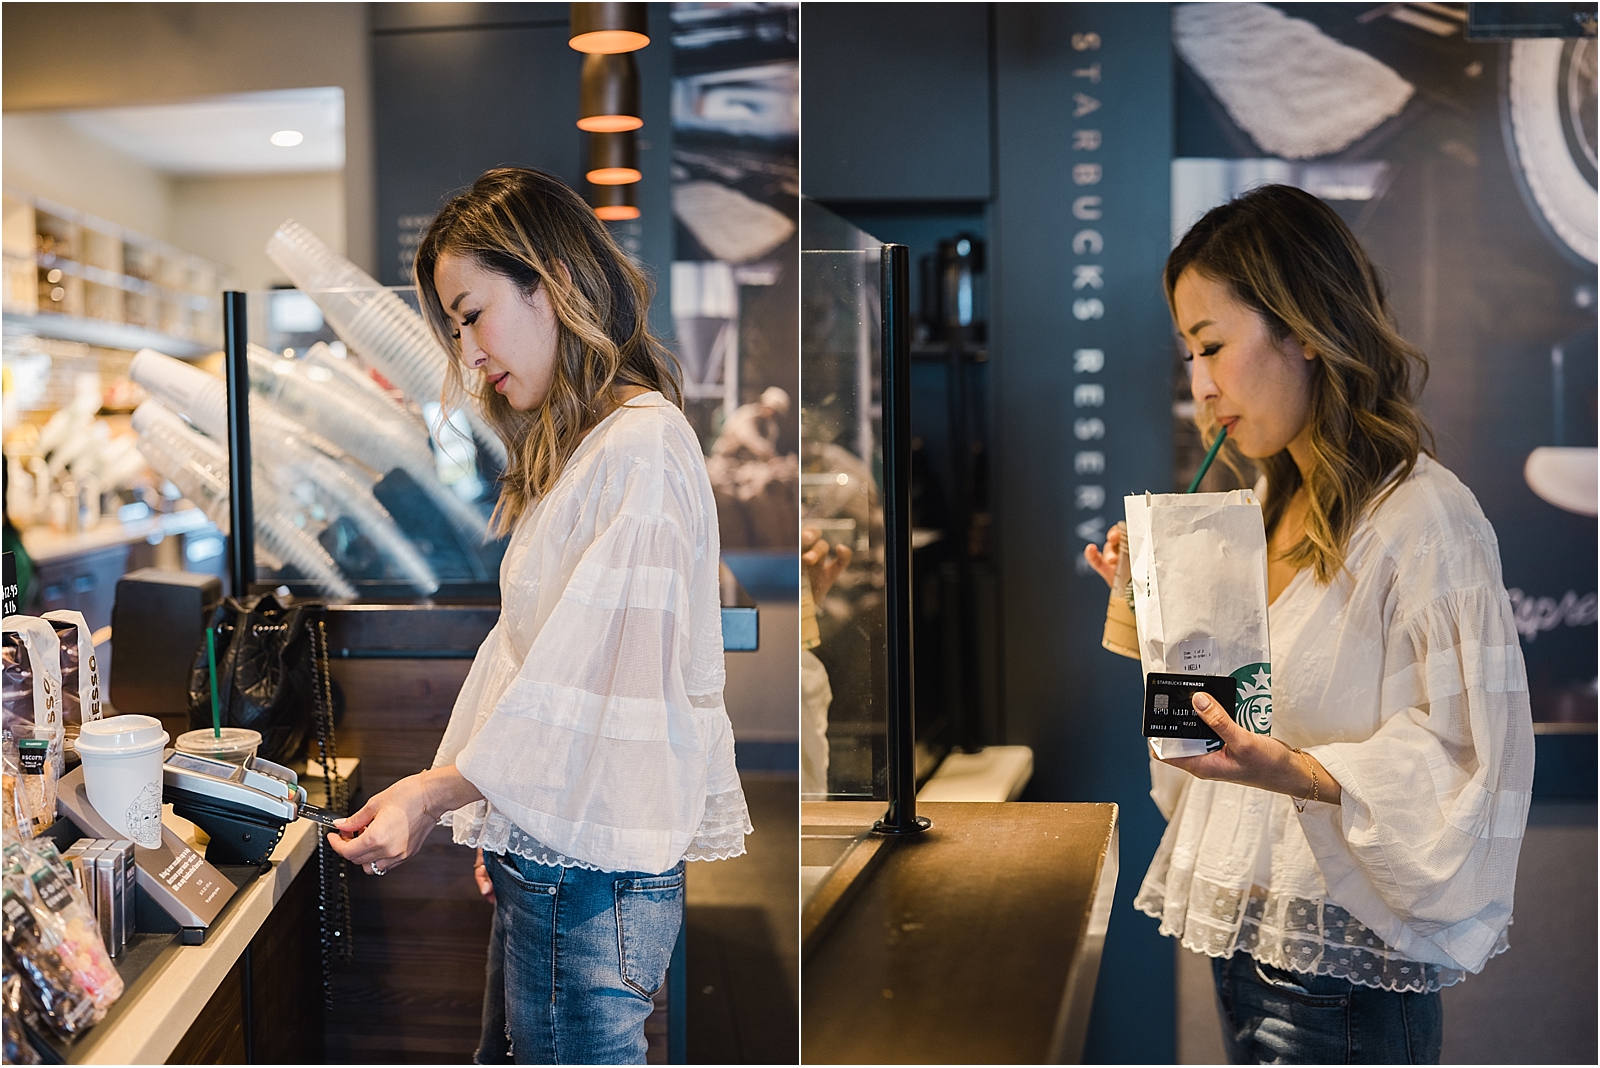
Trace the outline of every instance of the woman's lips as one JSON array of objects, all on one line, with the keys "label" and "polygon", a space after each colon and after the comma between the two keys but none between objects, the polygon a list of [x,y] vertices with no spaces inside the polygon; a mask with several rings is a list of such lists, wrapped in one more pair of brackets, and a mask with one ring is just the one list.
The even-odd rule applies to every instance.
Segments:
[{"label": "woman's lips", "polygon": [[503,372],[489,378],[490,383],[497,392],[503,392],[503,386],[510,372]]}]

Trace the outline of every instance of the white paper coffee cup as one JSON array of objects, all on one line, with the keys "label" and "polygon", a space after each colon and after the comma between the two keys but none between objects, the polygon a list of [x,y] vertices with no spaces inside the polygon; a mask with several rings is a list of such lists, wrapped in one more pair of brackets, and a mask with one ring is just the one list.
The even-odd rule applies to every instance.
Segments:
[{"label": "white paper coffee cup", "polygon": [[169,739],[159,720],[144,715],[129,714],[83,723],[76,745],[83,764],[88,800],[100,816],[139,846],[156,849],[161,843],[161,815],[163,776],[163,753]]}]

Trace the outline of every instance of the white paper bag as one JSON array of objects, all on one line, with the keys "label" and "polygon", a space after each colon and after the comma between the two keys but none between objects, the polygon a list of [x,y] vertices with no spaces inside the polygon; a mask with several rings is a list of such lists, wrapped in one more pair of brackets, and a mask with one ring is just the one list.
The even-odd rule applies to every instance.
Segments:
[{"label": "white paper bag", "polygon": [[[1233,677],[1237,682],[1236,720],[1257,734],[1271,734],[1271,659],[1268,627],[1267,550],[1261,506],[1250,489],[1220,493],[1131,495],[1125,498],[1128,544],[1140,654],[1144,672],[1193,673]],[[1220,748],[1220,742],[1178,738],[1151,739],[1151,747],[1159,758],[1194,756]]]}]

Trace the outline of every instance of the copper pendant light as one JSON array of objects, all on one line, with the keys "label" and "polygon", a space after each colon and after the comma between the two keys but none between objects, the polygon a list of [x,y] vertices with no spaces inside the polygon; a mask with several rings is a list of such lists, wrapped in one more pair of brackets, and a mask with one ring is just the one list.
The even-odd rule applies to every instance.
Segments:
[{"label": "copper pendant light", "polygon": [[596,53],[585,56],[581,78],[578,128],[589,132],[605,133],[635,130],[641,127],[639,81],[637,64],[632,54],[605,54]]},{"label": "copper pendant light", "polygon": [[648,8],[646,3],[571,3],[570,8],[570,30],[569,45],[576,50],[587,53],[612,54],[634,51],[649,45],[648,26]]},{"label": "copper pendant light", "polygon": [[590,199],[599,218],[608,221],[623,221],[639,218],[641,213],[636,204],[634,183],[620,185],[592,185],[590,191]]},{"label": "copper pendant light", "polygon": [[591,134],[589,138],[589,162],[585,177],[595,185],[620,185],[638,182],[642,176],[639,169],[636,137],[633,131]]}]

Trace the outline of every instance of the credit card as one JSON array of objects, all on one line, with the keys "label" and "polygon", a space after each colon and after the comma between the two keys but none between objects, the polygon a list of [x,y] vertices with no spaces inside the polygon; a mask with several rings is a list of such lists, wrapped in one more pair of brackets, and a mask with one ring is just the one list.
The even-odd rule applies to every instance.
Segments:
[{"label": "credit card", "polygon": [[332,811],[308,804],[301,804],[298,809],[299,817],[312,821],[336,833],[341,833],[335,822],[342,818]]},{"label": "credit card", "polygon": [[1205,692],[1222,705],[1231,718],[1236,718],[1238,681],[1232,677],[1191,673],[1167,673],[1151,672],[1146,678],[1143,724],[1144,737],[1200,739],[1220,743],[1220,738],[1194,711],[1192,701],[1196,693]]}]

